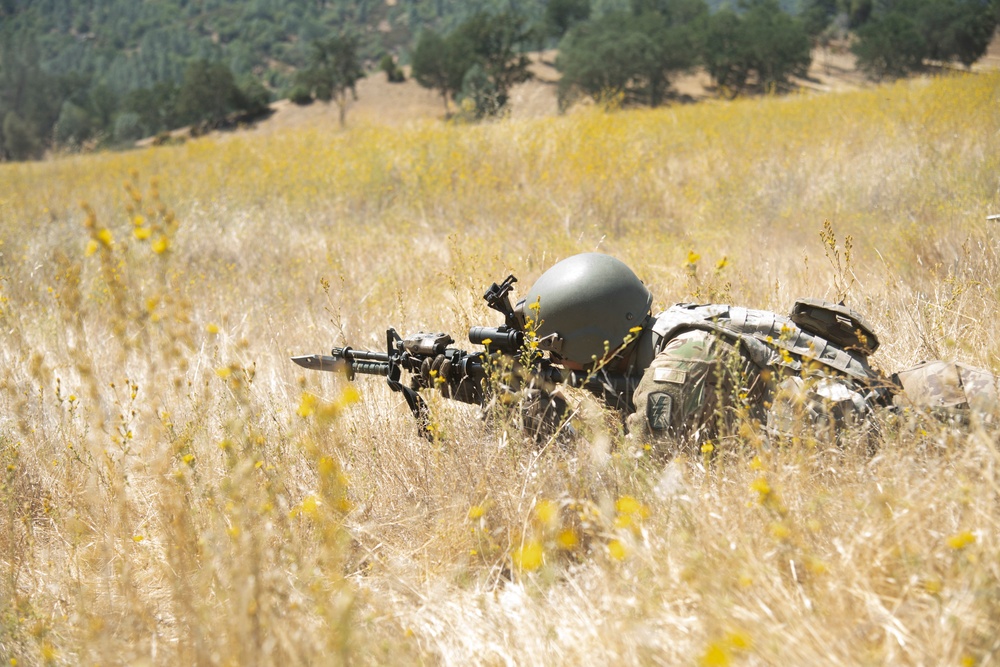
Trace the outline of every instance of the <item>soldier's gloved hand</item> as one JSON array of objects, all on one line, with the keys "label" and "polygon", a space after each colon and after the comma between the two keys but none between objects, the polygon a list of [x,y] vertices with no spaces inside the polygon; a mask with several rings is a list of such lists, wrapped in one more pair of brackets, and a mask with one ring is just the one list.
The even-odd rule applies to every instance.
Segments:
[{"label": "soldier's gloved hand", "polygon": [[444,394],[447,388],[451,365],[450,361],[442,353],[432,358],[430,357],[424,359],[421,364],[420,373],[423,386],[434,389],[438,389]]},{"label": "soldier's gloved hand", "polygon": [[468,403],[479,403],[481,393],[477,381],[453,368],[451,362],[445,355],[441,354],[433,358],[427,358],[422,362],[420,372],[422,383],[426,387],[439,389],[443,397]]},{"label": "soldier's gloved hand", "polygon": [[571,435],[573,430],[570,425],[562,423],[567,419],[569,411],[567,400],[559,388],[549,393],[536,388],[526,389],[522,394],[521,409],[521,419],[522,427],[536,442],[541,443],[557,433],[567,436]]}]

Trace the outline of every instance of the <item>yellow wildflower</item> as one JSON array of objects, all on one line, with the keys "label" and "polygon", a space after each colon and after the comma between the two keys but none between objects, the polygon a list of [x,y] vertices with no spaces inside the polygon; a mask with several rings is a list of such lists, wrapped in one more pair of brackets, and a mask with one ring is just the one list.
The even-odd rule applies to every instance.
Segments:
[{"label": "yellow wildflower", "polygon": [[559,548],[565,550],[573,550],[578,544],[578,538],[576,532],[571,528],[567,528],[560,532],[556,539],[556,542]]},{"label": "yellow wildflower", "polygon": [[336,461],[329,457],[321,457],[317,466],[318,471],[321,477],[331,477],[338,471],[338,465]]},{"label": "yellow wildflower", "polygon": [[776,522],[770,525],[769,530],[772,536],[779,541],[783,541],[788,539],[791,533],[790,529],[784,523]]},{"label": "yellow wildflower", "polygon": [[623,495],[616,503],[616,510],[621,514],[637,515],[643,518],[647,517],[649,513],[649,509],[633,497],[628,495]]},{"label": "yellow wildflower", "polygon": [[541,543],[537,540],[531,540],[524,543],[521,547],[516,550],[512,556],[515,567],[521,570],[530,571],[535,570],[542,566],[544,553]]},{"label": "yellow wildflower", "polygon": [[943,588],[943,584],[942,580],[936,577],[931,577],[923,580],[922,585],[925,591],[932,595],[940,594]]},{"label": "yellow wildflower", "polygon": [[535,506],[535,515],[541,525],[547,527],[553,527],[558,523],[559,515],[559,510],[556,504],[547,500],[542,500]]},{"label": "yellow wildflower", "polygon": [[297,414],[302,417],[310,417],[315,411],[319,402],[318,397],[309,392],[303,392],[301,397],[300,404],[297,410]]},{"label": "yellow wildflower", "polygon": [[755,479],[751,484],[750,488],[755,491],[756,491],[763,497],[771,493],[772,490],[766,478],[762,476]]},{"label": "yellow wildflower", "polygon": [[303,511],[307,513],[314,513],[317,509],[320,504],[321,504],[318,498],[314,495],[310,494],[310,495],[303,499],[302,504]]},{"label": "yellow wildflower", "polygon": [[703,667],[726,667],[731,664],[731,654],[727,647],[720,642],[712,642],[707,647],[699,662]]},{"label": "yellow wildflower", "polygon": [[964,531],[948,537],[947,542],[948,546],[956,550],[960,550],[976,542],[976,537],[969,531]]},{"label": "yellow wildflower", "polygon": [[616,560],[621,561],[625,560],[628,556],[628,550],[624,543],[618,540],[613,540],[608,543],[608,549],[610,556]]},{"label": "yellow wildflower", "polygon": [[335,407],[338,409],[357,403],[361,399],[360,395],[353,385],[348,385],[343,389],[335,403]]},{"label": "yellow wildflower", "polygon": [[734,650],[748,650],[752,645],[752,640],[746,633],[739,631],[731,631],[726,634],[725,639],[725,643]]}]

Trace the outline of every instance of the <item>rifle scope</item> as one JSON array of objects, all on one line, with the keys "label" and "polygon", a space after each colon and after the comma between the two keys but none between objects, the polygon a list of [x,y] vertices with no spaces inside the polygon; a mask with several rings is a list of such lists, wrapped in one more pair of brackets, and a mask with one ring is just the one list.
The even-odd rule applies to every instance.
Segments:
[{"label": "rifle scope", "polygon": [[517,354],[524,342],[524,336],[522,331],[504,326],[500,327],[480,327],[472,327],[469,332],[469,341],[476,345],[484,345],[491,351],[497,351],[509,354]]}]

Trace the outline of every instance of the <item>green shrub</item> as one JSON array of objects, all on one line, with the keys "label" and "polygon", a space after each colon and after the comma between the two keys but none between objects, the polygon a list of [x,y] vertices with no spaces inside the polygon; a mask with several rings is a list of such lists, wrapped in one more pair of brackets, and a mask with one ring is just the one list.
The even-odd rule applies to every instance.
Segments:
[{"label": "green shrub", "polygon": [[311,104],[314,101],[307,85],[301,84],[297,84],[292,89],[289,95],[290,101],[298,105],[303,106]]},{"label": "green shrub", "polygon": [[381,58],[379,65],[379,69],[385,72],[389,83],[400,83],[405,82],[406,78],[402,70],[397,64],[393,56],[386,54]]}]

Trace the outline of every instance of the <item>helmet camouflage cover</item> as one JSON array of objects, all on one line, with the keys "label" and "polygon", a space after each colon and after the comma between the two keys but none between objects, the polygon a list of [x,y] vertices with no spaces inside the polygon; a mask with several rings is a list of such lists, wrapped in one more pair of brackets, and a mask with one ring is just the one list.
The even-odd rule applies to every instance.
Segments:
[{"label": "helmet camouflage cover", "polygon": [[605,356],[606,349],[613,351],[621,345],[633,327],[642,325],[650,311],[652,295],[630,268],[618,259],[599,253],[584,253],[562,260],[543,273],[529,290],[519,306],[525,318],[535,320],[540,349],[548,350],[563,359],[585,365]]}]

